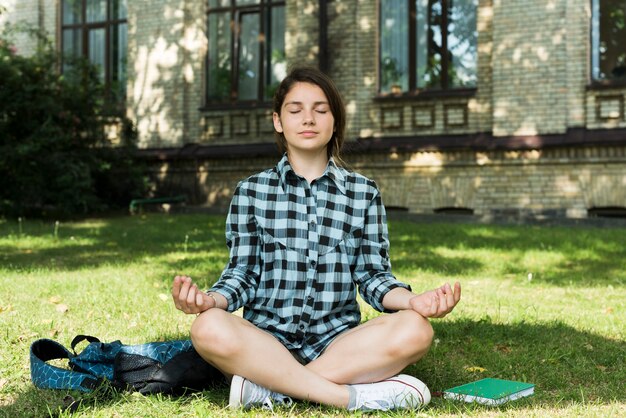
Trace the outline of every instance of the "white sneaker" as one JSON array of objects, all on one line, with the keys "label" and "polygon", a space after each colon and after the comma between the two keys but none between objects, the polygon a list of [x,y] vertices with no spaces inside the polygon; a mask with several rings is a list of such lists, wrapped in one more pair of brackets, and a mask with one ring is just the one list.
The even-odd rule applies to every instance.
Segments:
[{"label": "white sneaker", "polygon": [[394,409],[414,409],[419,408],[428,404],[431,398],[430,391],[424,383],[412,376],[402,374],[374,383],[349,385],[356,391],[356,401],[354,406],[350,410],[370,411],[377,410],[387,411]]},{"label": "white sneaker", "polygon": [[250,408],[256,406],[261,406],[265,409],[273,410],[274,405],[290,406],[293,402],[289,396],[283,395],[269,390],[252,382],[247,379],[237,375],[234,375],[231,382],[229,400],[229,408]]}]

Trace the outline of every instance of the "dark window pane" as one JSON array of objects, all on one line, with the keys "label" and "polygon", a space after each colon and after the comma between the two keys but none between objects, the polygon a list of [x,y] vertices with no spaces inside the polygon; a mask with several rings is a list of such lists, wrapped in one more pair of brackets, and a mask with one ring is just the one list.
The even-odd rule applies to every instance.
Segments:
[{"label": "dark window pane", "polygon": [[238,96],[239,100],[256,100],[258,96],[260,57],[260,21],[258,13],[247,13],[241,15],[240,28],[239,51]]},{"label": "dark window pane", "polygon": [[451,61],[448,66],[448,86],[453,88],[456,87],[472,87],[476,85],[477,55],[477,37],[476,14],[478,0],[448,0],[448,14],[449,12],[447,47]]},{"label": "dark window pane", "polygon": [[231,39],[232,35],[230,25],[230,13],[214,13],[209,15],[208,22],[208,43],[207,82],[208,100],[226,100],[230,98],[231,84]]},{"label": "dark window pane", "polygon": [[81,23],[82,15],[82,0],[63,0],[62,6],[63,12],[63,24],[66,25],[73,24],[77,24]]},{"label": "dark window pane", "polygon": [[416,29],[417,61],[416,70],[417,86],[421,88],[436,87],[442,87],[442,79],[443,39],[444,33],[442,32],[443,16],[443,10],[441,1],[431,0],[417,0],[417,16]]},{"label": "dark window pane", "polygon": [[381,65],[380,72],[380,84],[382,92],[396,92],[408,90],[408,75],[409,71],[408,58],[408,4],[406,0],[381,0],[380,42]]},{"label": "dark window pane", "polygon": [[593,0],[592,53],[592,68],[593,78],[598,80],[611,79],[622,79],[626,78],[626,0]]},{"label": "dark window pane", "polygon": [[269,68],[267,72],[267,81],[265,89],[265,93],[266,99],[271,99],[280,82],[285,78],[287,70],[286,68],[285,47],[284,37],[285,29],[285,7],[272,7],[271,16],[269,37],[269,41],[267,45],[268,53]]},{"label": "dark window pane", "polygon": [[86,0],[86,21],[90,23],[93,22],[101,22],[106,21],[107,17],[107,0]]}]

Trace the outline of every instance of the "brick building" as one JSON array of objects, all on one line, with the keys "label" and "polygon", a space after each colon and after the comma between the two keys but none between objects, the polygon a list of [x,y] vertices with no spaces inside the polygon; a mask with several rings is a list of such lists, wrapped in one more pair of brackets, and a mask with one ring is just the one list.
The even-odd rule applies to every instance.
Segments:
[{"label": "brick building", "polygon": [[[347,159],[351,167],[377,181],[387,206],[418,213],[453,212],[493,215],[583,217],[599,213],[626,213],[626,123],[624,112],[626,85],[626,0],[284,0],[151,0],[6,0],[0,23],[24,21],[47,30],[61,51],[85,55],[100,65],[108,89],[124,99],[128,116],[138,125],[141,153],[149,161],[156,194],[186,193],[193,203],[221,208],[227,205],[237,180],[277,162],[271,119],[270,95],[290,64],[305,63],[317,65],[332,76],[343,93],[349,113]],[[16,47],[24,54],[35,49],[30,39],[16,38]]]}]

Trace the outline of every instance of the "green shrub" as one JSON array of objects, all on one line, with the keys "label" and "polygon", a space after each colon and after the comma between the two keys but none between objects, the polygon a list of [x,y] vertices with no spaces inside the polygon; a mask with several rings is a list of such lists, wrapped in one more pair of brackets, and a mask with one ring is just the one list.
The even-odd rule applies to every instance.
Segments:
[{"label": "green shrub", "polygon": [[[34,56],[20,56],[5,36],[0,36],[0,148],[0,213],[12,215],[22,214],[39,215],[53,212],[64,215],[83,214],[126,205],[133,196],[142,194],[142,171],[133,159],[136,136],[131,122],[111,111],[112,107],[105,99],[103,87],[98,78],[96,69],[85,60],[66,61],[65,70],[61,75],[59,56],[49,44],[42,42]],[[122,144],[114,146],[105,134],[104,126],[113,118],[123,122]]]}]

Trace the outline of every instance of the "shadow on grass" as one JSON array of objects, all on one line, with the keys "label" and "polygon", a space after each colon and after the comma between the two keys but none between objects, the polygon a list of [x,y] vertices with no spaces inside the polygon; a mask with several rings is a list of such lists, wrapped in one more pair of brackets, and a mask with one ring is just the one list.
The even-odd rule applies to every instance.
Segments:
[{"label": "shadow on grass", "polygon": [[193,258],[194,254],[214,250],[224,259],[219,261],[222,268],[226,261],[227,253],[224,241],[224,216],[173,216],[153,214],[153,215],[90,220],[74,223],[60,224],[57,236],[53,236],[51,226],[33,222],[24,226],[23,233],[19,236],[16,223],[0,225],[0,236],[11,237],[0,241],[0,261],[5,269],[18,271],[27,270],[48,269],[54,271],[68,271],[111,265],[139,262],[145,257],[151,258],[148,262],[167,265],[172,263],[159,259],[168,255],[178,253]]},{"label": "shadow on grass", "polygon": [[[479,276],[489,272],[490,277],[526,276],[528,272],[541,273],[536,277],[550,285],[595,286],[620,285],[626,283],[626,247],[623,243],[626,227],[607,228],[536,226],[514,226],[390,220],[391,257],[395,272],[412,274],[421,271],[448,276]],[[206,275],[207,269],[215,279],[226,263],[228,255],[224,239],[224,215],[152,215],[147,216],[125,217],[61,224],[54,238],[52,226],[33,222],[23,225],[23,234],[19,236],[17,222],[0,224],[0,262],[5,269],[17,271],[43,269],[54,271],[87,269],[109,264],[115,265],[146,262],[166,270]]]},{"label": "shadow on grass", "polygon": [[[569,402],[592,402],[598,404],[626,401],[623,383],[626,379],[626,343],[575,329],[562,323],[542,324],[521,323],[509,325],[492,323],[489,319],[479,321],[463,320],[453,322],[443,321],[434,323],[437,342],[426,357],[405,371],[423,380],[433,392],[485,377],[493,377],[526,381],[536,384],[536,396],[501,406],[505,409],[521,408],[529,402],[556,409],[566,408]],[[2,409],[6,416],[47,416],[49,411],[59,411],[67,392],[39,390],[31,386],[25,391],[17,395],[14,402]],[[85,398],[79,412],[95,411],[106,406],[128,402],[128,394],[114,393],[79,395],[73,393],[76,398]],[[451,404],[462,412],[469,412],[481,407],[434,398],[430,410],[449,410]],[[227,389],[222,388],[199,395],[215,405],[216,410],[224,407],[227,401]],[[297,405],[293,411],[293,415],[307,416],[310,412],[310,405]],[[186,397],[169,399],[165,397],[165,402],[187,402]],[[481,373],[471,371],[470,367],[480,367],[486,370]],[[145,408],[154,408],[151,402]],[[175,339],[181,336],[170,336]]]},{"label": "shadow on grass", "polygon": [[[454,386],[488,377],[525,381],[536,384],[534,401],[554,407],[569,401],[607,403],[611,401],[626,401],[623,383],[626,379],[626,342],[607,338],[591,333],[581,331],[559,322],[547,324],[531,324],[522,322],[514,324],[494,324],[487,318],[479,321],[467,320],[434,322],[436,340],[429,353],[424,359],[408,369],[409,373],[423,380],[434,391],[441,391]],[[437,403],[449,402],[437,399]]]},{"label": "shadow on grass", "polygon": [[619,226],[615,228],[594,228],[582,226],[565,227],[529,225],[523,226],[433,222],[427,223],[394,219],[390,224],[391,258],[395,272],[413,272],[417,269],[431,273],[444,275],[477,276],[491,270],[490,276],[501,277],[512,276],[525,277],[529,272],[540,273],[538,278],[547,284],[575,286],[601,286],[626,284],[626,246],[623,238],[626,233],[626,228]]}]

